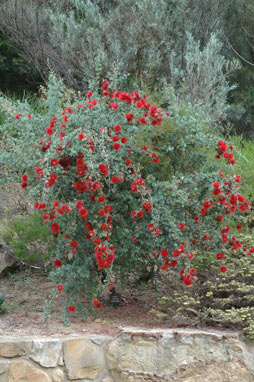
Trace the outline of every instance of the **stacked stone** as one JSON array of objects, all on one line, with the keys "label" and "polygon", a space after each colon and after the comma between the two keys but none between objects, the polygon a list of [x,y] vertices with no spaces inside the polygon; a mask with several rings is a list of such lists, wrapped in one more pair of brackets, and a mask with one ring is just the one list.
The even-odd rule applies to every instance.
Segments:
[{"label": "stacked stone", "polygon": [[216,331],[206,331],[177,329],[161,330],[140,330],[132,328],[124,328],[117,336],[113,337],[90,335],[80,337],[76,336],[65,338],[34,338],[22,337],[18,338],[0,337],[0,382],[67,382],[71,381],[84,382],[189,382],[254,382],[254,346],[244,343],[239,334]]}]

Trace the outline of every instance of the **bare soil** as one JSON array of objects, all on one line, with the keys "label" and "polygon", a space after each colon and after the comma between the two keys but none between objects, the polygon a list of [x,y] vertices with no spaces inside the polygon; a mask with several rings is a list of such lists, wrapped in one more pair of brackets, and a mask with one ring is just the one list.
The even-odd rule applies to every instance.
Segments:
[{"label": "bare soil", "polygon": [[[101,299],[102,307],[96,310],[96,318],[89,317],[88,319],[80,318],[76,312],[70,313],[70,327],[65,327],[61,318],[63,297],[60,292],[55,300],[54,307],[49,322],[45,322],[43,314],[43,308],[46,297],[49,295],[51,288],[55,288],[55,284],[48,280],[47,276],[35,270],[22,269],[24,270],[12,273],[0,278],[0,294],[5,296],[5,302],[9,312],[0,315],[0,335],[10,336],[15,335],[59,336],[69,334],[99,333],[106,335],[113,335],[120,331],[119,327],[129,326],[146,328],[165,327],[169,328],[177,326],[177,322],[162,321],[153,314],[149,312],[152,308],[157,306],[157,298],[163,293],[148,285],[145,290],[138,288],[132,289],[118,290],[121,296],[120,306],[113,308],[109,302],[109,292],[105,291]],[[84,299],[83,303],[88,305],[88,301]]]}]

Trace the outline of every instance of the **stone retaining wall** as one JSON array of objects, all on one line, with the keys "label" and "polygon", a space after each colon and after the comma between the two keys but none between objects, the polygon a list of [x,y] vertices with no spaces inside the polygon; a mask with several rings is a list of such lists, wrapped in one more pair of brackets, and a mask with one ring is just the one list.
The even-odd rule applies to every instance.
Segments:
[{"label": "stone retaining wall", "polygon": [[58,338],[0,337],[0,382],[65,382],[69,381],[88,382],[161,382],[165,381],[178,382],[254,382],[254,345],[242,342],[238,334],[216,331],[206,331],[178,329],[160,330],[146,330],[130,328],[123,328],[120,334],[114,337],[92,335]]}]

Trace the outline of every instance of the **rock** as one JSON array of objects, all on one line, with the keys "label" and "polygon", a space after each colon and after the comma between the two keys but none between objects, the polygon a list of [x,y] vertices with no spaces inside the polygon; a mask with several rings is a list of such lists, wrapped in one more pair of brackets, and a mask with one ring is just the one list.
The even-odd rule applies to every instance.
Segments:
[{"label": "rock", "polygon": [[112,378],[110,377],[104,377],[102,380],[102,382],[114,382]]},{"label": "rock", "polygon": [[51,374],[52,382],[63,382],[64,380],[64,374],[62,370],[58,368],[59,369],[54,369]]},{"label": "rock", "polygon": [[9,367],[9,362],[7,361],[8,362],[4,361],[0,361],[0,375],[1,375],[7,371]]},{"label": "rock", "polygon": [[36,368],[26,361],[17,361],[12,363],[11,363],[9,371],[9,381],[7,382],[51,382],[51,380],[49,376],[44,372]]},{"label": "rock", "polygon": [[4,361],[0,361],[0,382],[8,382],[8,376],[7,372],[9,367],[9,362]]},{"label": "rock", "polygon": [[0,274],[6,270],[8,268],[14,267],[16,265],[16,261],[14,257],[13,253],[9,247],[5,244],[4,243],[0,243]]},{"label": "rock", "polygon": [[62,348],[60,340],[54,339],[36,339],[32,341],[32,350],[30,354],[30,358],[44,367],[54,367],[58,365],[58,363],[60,356],[61,352],[61,348]]},{"label": "rock", "polygon": [[12,358],[15,357],[19,356],[23,356],[29,353],[30,351],[31,346],[31,342],[30,341],[26,342],[20,341],[21,342],[9,341],[3,341],[3,339],[0,343],[0,357]]},{"label": "rock", "polygon": [[199,365],[196,368],[190,367],[174,376],[171,380],[173,382],[236,382],[253,382],[254,377],[241,361],[236,362],[232,361],[227,363],[221,362],[209,365]]},{"label": "rock", "polygon": [[[244,357],[238,338],[226,338],[222,335],[213,335],[206,333],[181,333],[175,332],[161,333],[157,332],[142,333],[133,331],[133,333],[124,333],[107,344],[106,351],[106,360],[108,367],[115,379],[119,382],[128,382],[132,380],[137,381],[141,380],[150,381],[150,375],[154,375],[159,381],[168,378],[172,381],[181,382],[221,382],[234,381],[233,376],[237,382],[245,382],[254,381],[254,376],[249,369],[243,362]],[[180,377],[183,371],[185,371],[184,377]],[[208,370],[213,377],[208,376]]]},{"label": "rock", "polygon": [[1,375],[0,376],[0,382],[9,382],[8,379],[8,375],[9,374],[5,373]]},{"label": "rock", "polygon": [[100,372],[104,370],[104,359],[102,349],[91,341],[87,339],[75,339],[73,340],[66,340],[64,343],[64,360],[66,367],[67,372],[69,380],[78,379],[85,379],[92,380],[96,379]]}]

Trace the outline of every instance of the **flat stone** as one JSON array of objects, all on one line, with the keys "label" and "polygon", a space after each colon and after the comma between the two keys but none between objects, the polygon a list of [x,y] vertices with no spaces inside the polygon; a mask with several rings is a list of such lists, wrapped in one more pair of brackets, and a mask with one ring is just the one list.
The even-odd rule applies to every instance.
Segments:
[{"label": "flat stone", "polygon": [[112,378],[110,377],[104,377],[102,380],[102,382],[114,382]]},{"label": "flat stone", "polygon": [[72,340],[68,340],[64,341],[64,360],[69,380],[80,379],[85,379],[92,380],[96,379],[100,372],[104,370],[104,359],[102,349],[98,346],[88,339],[76,339]]},{"label": "flat stone", "polygon": [[0,357],[12,358],[15,357],[19,356],[23,356],[29,353],[31,348],[31,341],[26,341],[28,342],[22,341],[3,341],[3,339],[0,343]]},{"label": "flat stone", "polygon": [[9,382],[8,379],[8,374],[6,373],[2,374],[0,376],[0,382]]},{"label": "flat stone", "polygon": [[51,373],[52,382],[63,382],[64,380],[64,374],[62,370],[58,368],[56,369],[54,369]]},{"label": "flat stone", "polygon": [[7,361],[0,361],[0,382],[8,382],[8,376],[7,372],[9,368],[9,362]]},{"label": "flat stone", "polygon": [[163,335],[158,331],[144,332],[140,331],[128,331],[130,336],[126,337],[127,331],[107,344],[105,354],[107,364],[114,377],[120,381],[126,381],[123,378],[123,373],[133,373],[138,375],[143,372],[150,373],[158,376],[158,378],[168,378],[173,376],[182,369],[190,368],[194,365],[214,364],[217,369],[217,362],[224,362],[225,365],[232,361],[237,362],[244,357],[241,349],[240,342],[236,336],[226,338],[222,335],[217,335],[201,332],[197,335],[192,333],[185,332],[167,333],[169,335]]},{"label": "flat stone", "polygon": [[28,362],[26,361],[17,361],[11,363],[9,371],[9,381],[7,382],[51,382],[51,378],[44,372],[36,368]]},{"label": "flat stone", "polygon": [[61,353],[62,346],[60,340],[54,339],[36,339],[32,341],[32,349],[30,354],[30,358],[44,367],[54,367],[58,365],[59,360]]},{"label": "flat stone", "polygon": [[9,362],[7,361],[0,361],[0,375],[1,375],[7,371],[9,367]]},{"label": "flat stone", "polygon": [[232,361],[230,362],[219,362],[215,364],[206,365],[202,364],[195,368],[191,367],[188,367],[183,371],[172,377],[171,381],[174,382],[254,382],[254,376],[246,367],[241,361],[236,362]]},{"label": "flat stone", "polygon": [[95,344],[98,345],[102,346],[100,345],[103,345],[105,342],[105,337],[95,336],[93,337],[88,338]]}]

